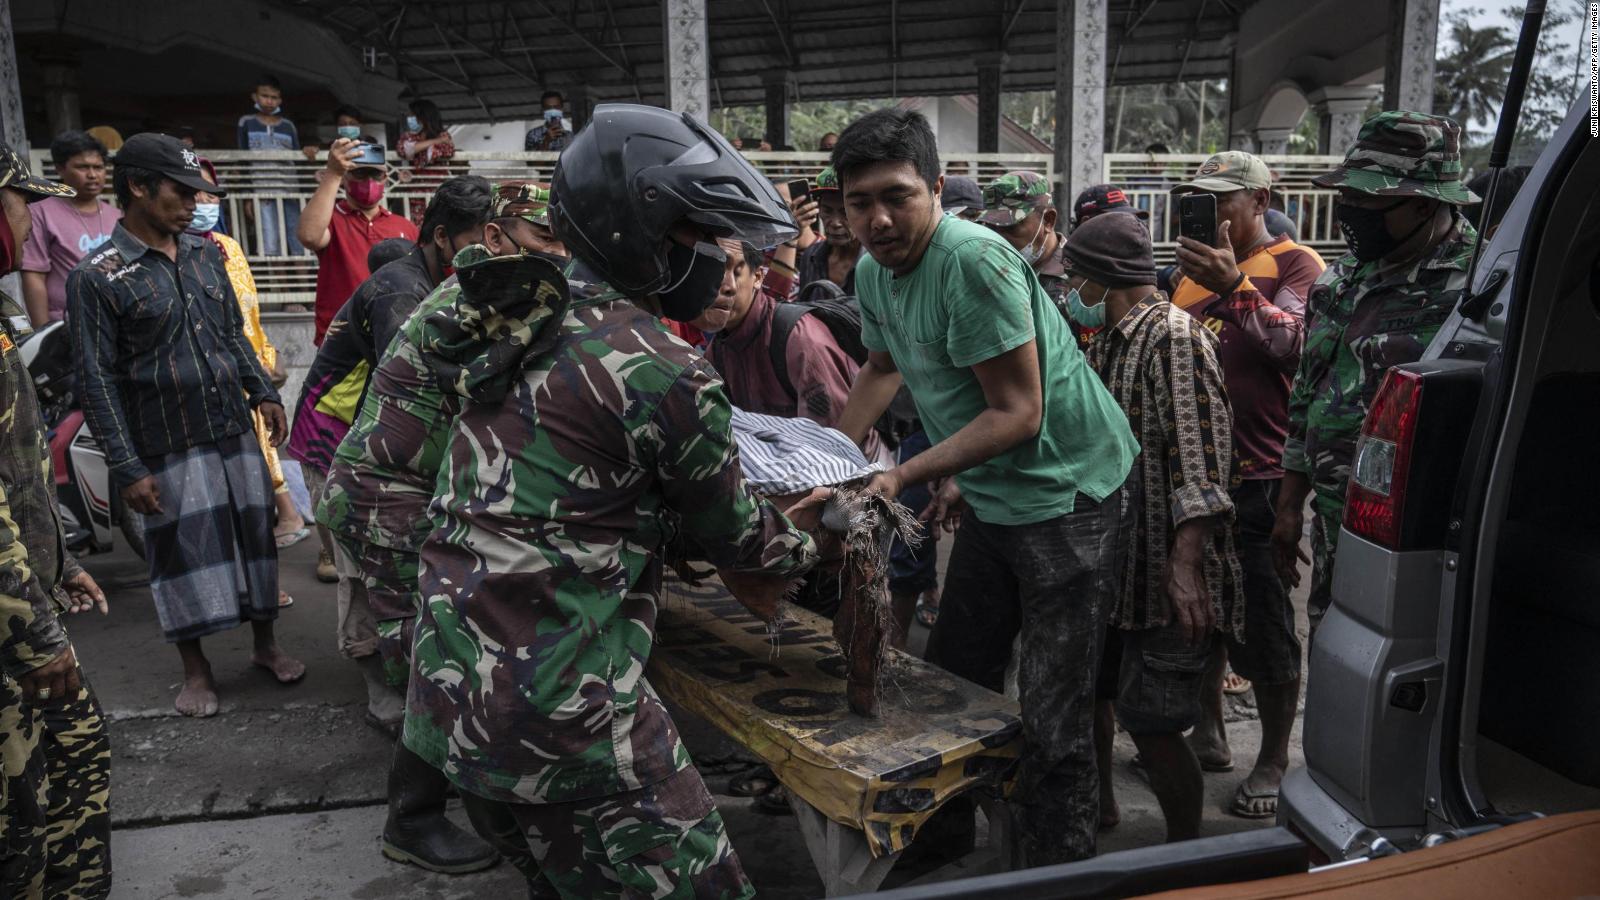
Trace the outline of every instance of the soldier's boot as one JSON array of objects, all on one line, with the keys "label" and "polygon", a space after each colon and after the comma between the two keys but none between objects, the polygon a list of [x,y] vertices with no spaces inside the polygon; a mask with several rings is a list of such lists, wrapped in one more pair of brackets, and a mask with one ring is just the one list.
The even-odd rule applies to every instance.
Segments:
[{"label": "soldier's boot", "polygon": [[459,874],[479,871],[496,865],[499,854],[476,836],[455,826],[445,816],[446,796],[449,786],[444,774],[397,742],[390,770],[388,785],[388,816],[383,832],[382,852],[388,858],[444,874]]}]

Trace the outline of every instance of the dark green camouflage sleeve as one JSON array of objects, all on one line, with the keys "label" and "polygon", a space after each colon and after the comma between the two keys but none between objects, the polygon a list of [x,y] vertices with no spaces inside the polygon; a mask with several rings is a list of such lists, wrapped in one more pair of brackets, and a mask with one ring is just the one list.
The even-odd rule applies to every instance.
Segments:
[{"label": "dark green camouflage sleeve", "polygon": [[731,426],[731,403],[719,378],[703,358],[687,367],[663,396],[651,421],[657,466],[667,507],[677,514],[684,538],[718,568],[798,577],[816,562],[816,547],[810,536],[795,528],[773,504],[757,495],[744,479]]},{"label": "dark green camouflage sleeve", "polygon": [[28,554],[12,512],[9,498],[4,484],[0,482],[0,668],[15,679],[49,662],[68,646],[68,640],[28,560]]}]

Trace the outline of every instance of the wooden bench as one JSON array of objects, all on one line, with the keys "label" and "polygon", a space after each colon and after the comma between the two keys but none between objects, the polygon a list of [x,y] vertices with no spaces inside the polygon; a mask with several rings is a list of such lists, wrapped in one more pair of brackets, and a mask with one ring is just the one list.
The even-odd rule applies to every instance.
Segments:
[{"label": "wooden bench", "polygon": [[1022,744],[1018,704],[899,651],[892,651],[878,717],[868,719],[848,711],[845,695],[845,662],[824,618],[791,606],[782,630],[775,633],[741,606],[715,578],[692,587],[669,572],[648,675],[656,690],[680,707],[707,720],[770,765],[787,789],[811,857],[830,897],[876,890],[924,822],[953,797],[969,793],[989,819],[989,844],[963,861],[969,872],[1000,870],[1010,864],[1012,827],[1003,799],[1011,784]]}]

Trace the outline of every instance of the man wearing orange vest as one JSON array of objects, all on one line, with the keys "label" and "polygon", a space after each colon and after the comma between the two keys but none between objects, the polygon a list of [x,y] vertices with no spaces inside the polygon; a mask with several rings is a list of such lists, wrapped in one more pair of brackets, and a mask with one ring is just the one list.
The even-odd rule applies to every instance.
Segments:
[{"label": "man wearing orange vest", "polygon": [[1203,717],[1190,739],[1203,768],[1225,772],[1233,767],[1222,718],[1221,687],[1226,664],[1253,684],[1263,729],[1261,749],[1254,767],[1236,791],[1230,810],[1243,817],[1264,818],[1275,816],[1278,787],[1287,764],[1287,749],[1299,694],[1301,653],[1289,591],[1274,569],[1271,541],[1287,431],[1289,394],[1304,342],[1306,297],[1326,266],[1317,253],[1284,235],[1273,237],[1264,226],[1272,176],[1263,160],[1242,151],[1226,151],[1205,160],[1192,180],[1172,188],[1173,195],[1202,191],[1216,197],[1218,229],[1212,244],[1180,236],[1176,254],[1182,279],[1174,290],[1173,303],[1198,317],[1221,339],[1220,360],[1233,411],[1233,448],[1241,482],[1234,495],[1238,527],[1237,544],[1245,575],[1245,641],[1227,641],[1208,666]]}]

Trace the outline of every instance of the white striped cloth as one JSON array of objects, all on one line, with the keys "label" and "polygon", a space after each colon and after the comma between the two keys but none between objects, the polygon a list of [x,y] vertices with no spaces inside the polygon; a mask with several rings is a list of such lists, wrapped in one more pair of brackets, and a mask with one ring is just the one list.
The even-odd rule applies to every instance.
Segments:
[{"label": "white striped cloth", "polygon": [[734,407],[731,424],[739,448],[744,476],[758,492],[774,496],[797,493],[821,486],[835,486],[867,477],[885,468],[882,464],[868,461],[859,448],[842,433],[804,418],[785,418],[752,413]]}]

